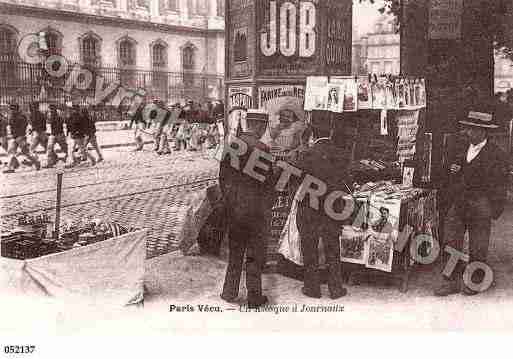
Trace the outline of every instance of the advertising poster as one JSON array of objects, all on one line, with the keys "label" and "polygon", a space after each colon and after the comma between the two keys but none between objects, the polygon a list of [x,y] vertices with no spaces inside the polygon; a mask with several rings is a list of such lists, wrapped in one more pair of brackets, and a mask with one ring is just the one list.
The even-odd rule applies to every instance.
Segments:
[{"label": "advertising poster", "polygon": [[254,11],[253,3],[245,0],[230,0],[228,3],[228,12],[226,30],[226,54],[229,64],[227,71],[227,77],[231,79],[244,78],[251,76],[254,65],[254,51],[250,45],[255,41],[255,32],[250,30],[255,25],[251,15]]},{"label": "advertising poster", "polygon": [[227,109],[228,113],[227,122],[227,134],[230,136],[235,136],[239,127],[242,118],[247,115],[247,109],[252,108],[253,100],[253,88],[249,86],[236,86],[228,88],[228,94]]},{"label": "advertising poster", "polygon": [[256,30],[258,61],[258,75],[271,76],[275,78],[282,78],[291,75],[311,75],[318,71],[319,63],[321,29],[320,18],[320,7],[317,2],[309,1],[262,0],[257,2],[257,23]]},{"label": "advertising poster", "polygon": [[279,156],[297,148],[300,144],[301,140],[301,136],[306,126],[305,120],[307,115],[303,109],[305,97],[305,91],[303,86],[299,85],[274,85],[270,86],[261,86],[258,90],[258,109],[268,112],[269,118],[270,126],[279,128],[279,136],[274,140],[270,138],[270,133],[268,128],[262,140],[270,144],[275,154]]}]

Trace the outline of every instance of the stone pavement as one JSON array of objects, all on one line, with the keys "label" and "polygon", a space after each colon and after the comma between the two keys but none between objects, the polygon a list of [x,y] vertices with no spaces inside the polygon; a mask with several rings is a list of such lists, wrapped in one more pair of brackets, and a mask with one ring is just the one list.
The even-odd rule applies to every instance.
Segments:
[{"label": "stone pavement", "polygon": [[[84,164],[72,169],[64,169],[62,200],[62,215],[63,221],[89,220],[95,218],[107,219],[138,228],[149,228],[148,247],[148,258],[177,250],[179,244],[174,241],[179,220],[184,220],[179,211],[185,211],[197,192],[217,182],[218,165],[213,156],[213,151],[195,152],[178,151],[169,155],[159,156],[151,151],[151,146],[147,146],[147,150],[140,152],[131,152],[131,148],[127,147],[114,148],[104,151],[106,160],[93,167]],[[7,228],[12,226],[18,216],[25,213],[36,214],[44,211],[53,217],[56,197],[56,169],[44,169],[38,172],[30,168],[23,168],[14,174],[3,175],[0,196],[2,219],[2,227]]]}]

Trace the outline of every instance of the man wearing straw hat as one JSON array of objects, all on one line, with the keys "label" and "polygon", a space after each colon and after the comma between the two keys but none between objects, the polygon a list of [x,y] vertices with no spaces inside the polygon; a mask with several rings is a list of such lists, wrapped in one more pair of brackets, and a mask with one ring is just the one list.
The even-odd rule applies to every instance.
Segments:
[{"label": "man wearing straw hat", "polygon": [[[468,141],[468,147],[448,166],[450,185],[442,197],[448,197],[449,201],[448,210],[444,223],[444,249],[450,247],[460,252],[463,252],[465,231],[469,233],[469,263],[476,262],[486,263],[490,239],[492,220],[498,219],[503,212],[506,199],[507,161],[505,153],[489,140],[489,131],[499,127],[493,120],[492,114],[478,111],[470,111],[466,117],[458,122],[462,125],[462,133]],[[444,271],[442,284],[434,291],[436,296],[445,296],[461,292],[466,295],[474,295],[479,293],[469,287],[469,278],[464,279],[465,263],[460,259],[451,274],[446,272],[450,257],[445,254],[442,262]],[[485,274],[483,270],[477,270],[470,280],[475,284],[482,283]]]}]

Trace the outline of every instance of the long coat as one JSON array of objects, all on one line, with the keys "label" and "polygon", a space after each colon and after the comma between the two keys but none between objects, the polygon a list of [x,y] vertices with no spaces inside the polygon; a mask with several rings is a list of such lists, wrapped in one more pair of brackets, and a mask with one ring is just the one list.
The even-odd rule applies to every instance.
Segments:
[{"label": "long coat", "polygon": [[458,213],[463,216],[464,206],[467,197],[483,197],[488,200],[489,208],[480,208],[476,209],[476,216],[481,217],[490,217],[494,219],[499,218],[503,211],[506,202],[509,164],[506,154],[496,145],[489,140],[474,160],[469,163],[466,162],[466,146],[463,153],[461,153],[453,163],[460,165],[462,168],[457,174],[448,174],[447,186],[442,191],[441,197],[446,199],[446,208],[448,209],[454,205],[458,208]]}]

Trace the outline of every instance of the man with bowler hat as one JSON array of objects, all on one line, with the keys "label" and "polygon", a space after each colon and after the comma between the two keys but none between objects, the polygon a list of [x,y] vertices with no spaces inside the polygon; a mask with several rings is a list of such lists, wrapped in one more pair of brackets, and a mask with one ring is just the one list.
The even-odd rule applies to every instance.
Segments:
[{"label": "man with bowler hat", "polygon": [[[241,132],[234,138],[226,143],[220,166],[220,185],[226,208],[226,213],[229,223],[229,259],[221,298],[229,302],[234,302],[238,296],[240,280],[245,256],[246,254],[246,284],[248,292],[248,308],[256,308],[267,303],[268,299],[262,293],[261,275],[265,263],[266,249],[266,221],[268,220],[273,203],[274,193],[274,183],[272,175],[272,159],[268,145],[259,140],[264,133],[267,125],[265,117],[255,113],[255,118],[249,113],[247,117],[243,117],[240,124]],[[254,171],[263,176],[263,183],[244,171],[251,154],[257,149],[264,153],[258,161],[267,165],[269,171],[261,170]],[[239,157],[239,168],[232,167],[231,154],[228,154],[226,148],[230,147],[237,148],[240,142],[244,142],[247,146],[247,151]]]},{"label": "man with bowler hat", "polygon": [[[448,211],[444,223],[444,247],[449,246],[462,253],[464,242],[464,235],[468,230],[469,236],[469,263],[476,262],[486,263],[491,233],[492,221],[498,219],[503,212],[506,199],[507,174],[508,168],[506,155],[499,147],[490,141],[489,131],[499,127],[493,120],[493,115],[479,110],[469,111],[466,117],[459,121],[462,128],[462,133],[467,141],[467,145],[448,165],[448,185],[441,197],[448,199],[447,207]],[[455,269],[450,273],[444,273],[441,284],[435,291],[435,296],[445,296],[461,292],[466,295],[474,295],[480,292],[469,287],[470,279],[474,285],[483,282],[485,272],[481,270],[475,271],[473,277],[464,279],[465,264],[460,258]],[[445,252],[442,264],[444,270],[450,258]]]}]

